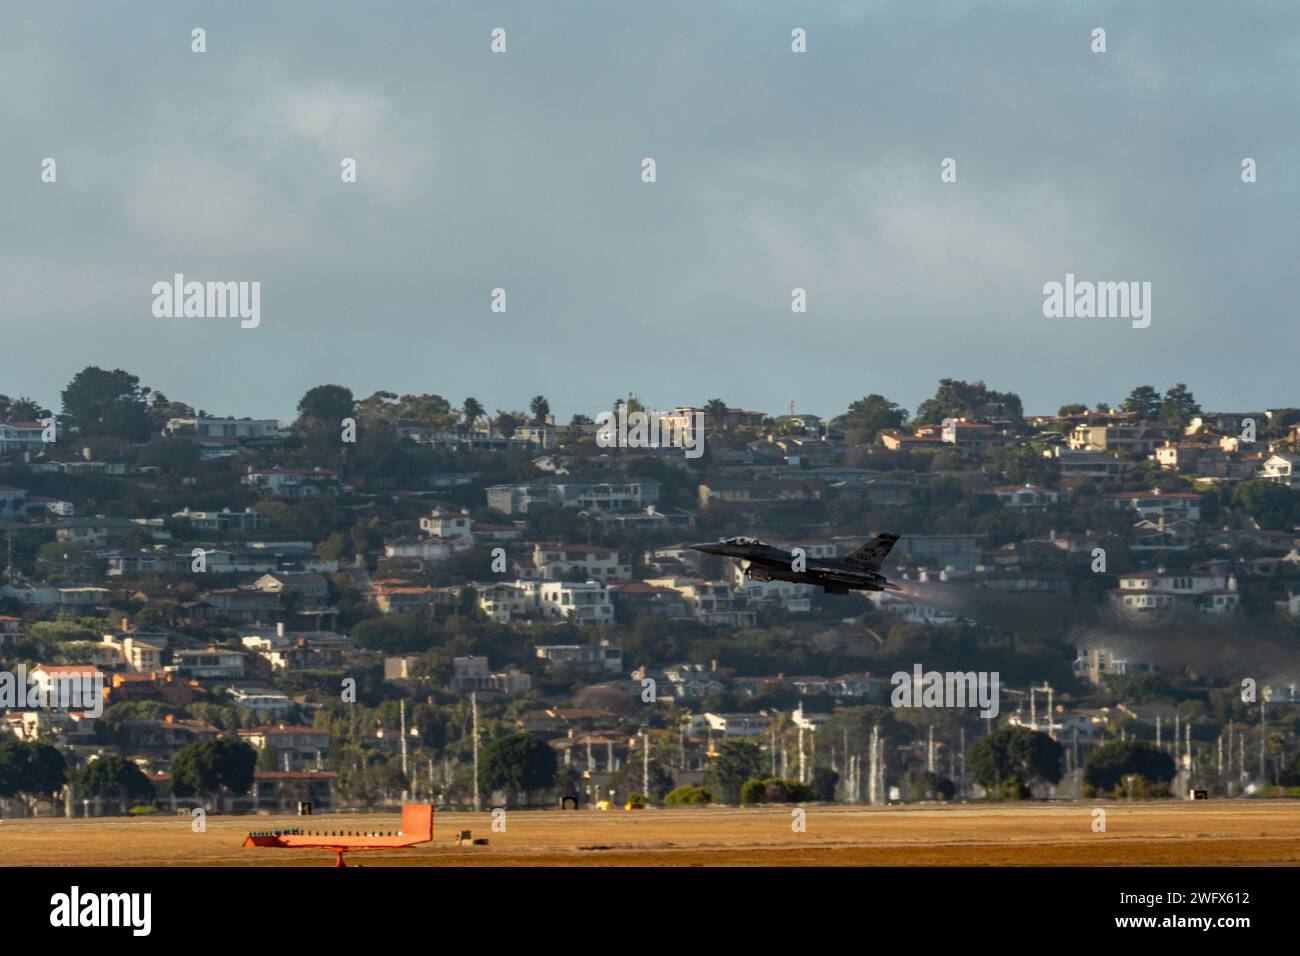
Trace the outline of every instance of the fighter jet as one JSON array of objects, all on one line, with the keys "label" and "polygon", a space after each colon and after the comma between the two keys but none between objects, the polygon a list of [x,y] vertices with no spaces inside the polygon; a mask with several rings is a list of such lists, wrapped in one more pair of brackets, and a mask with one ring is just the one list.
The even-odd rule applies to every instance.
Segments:
[{"label": "fighter jet", "polygon": [[880,573],[881,564],[899,538],[897,534],[885,533],[873,538],[860,548],[842,559],[812,558],[773,546],[751,537],[732,537],[719,542],[690,545],[693,550],[737,559],[742,572],[749,579],[759,581],[780,580],[820,586],[829,594],[847,594],[849,590],[881,591],[887,589],[900,590]]}]

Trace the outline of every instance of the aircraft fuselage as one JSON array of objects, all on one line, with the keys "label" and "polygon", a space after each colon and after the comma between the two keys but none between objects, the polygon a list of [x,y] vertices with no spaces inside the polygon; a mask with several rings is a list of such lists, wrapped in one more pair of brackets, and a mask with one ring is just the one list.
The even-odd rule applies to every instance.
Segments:
[{"label": "aircraft fuselage", "polygon": [[883,574],[839,560],[804,556],[764,543],[738,544],[720,542],[691,546],[694,550],[731,558],[739,562],[740,569],[747,578],[758,581],[778,580],[823,587],[828,593],[846,593],[850,590],[881,591],[891,586]]}]

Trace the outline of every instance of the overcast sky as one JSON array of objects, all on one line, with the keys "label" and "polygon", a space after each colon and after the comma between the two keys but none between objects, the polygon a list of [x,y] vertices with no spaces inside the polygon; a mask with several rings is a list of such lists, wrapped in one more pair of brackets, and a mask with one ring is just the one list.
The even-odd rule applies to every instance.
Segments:
[{"label": "overcast sky", "polygon": [[[0,392],[55,405],[70,376],[88,364],[131,370],[147,385],[215,414],[291,419],[301,394],[315,384],[442,394],[456,405],[472,394],[490,410],[520,408],[540,392],[560,419],[597,412],[630,391],[656,409],[722,398],[735,407],[834,414],[873,391],[914,409],[946,376],[1019,392],[1029,412],[1123,398],[1134,385],[1187,383],[1207,409],[1300,406],[1296,280],[1300,270],[1300,3],[941,3],[772,0],[615,2],[441,0],[410,3],[7,3],[0,5]],[[193,280],[261,281],[261,326],[242,330],[237,319],[154,318],[151,285],[179,273]],[[1078,279],[1152,282],[1152,323],[1043,317],[1043,283]],[[358,183],[340,182],[342,158],[357,159]],[[792,288],[807,289],[808,313],[791,313]],[[492,28],[506,29],[508,53],[490,52]],[[207,53],[191,53],[192,28],[207,29]],[[507,312],[489,311],[492,288],[507,290]],[[57,160],[57,183],[39,181],[43,158]],[[1241,182],[1242,158],[1258,161],[1258,182]],[[808,53],[791,53],[793,28],[806,29]],[[957,183],[940,182],[940,162],[956,159]],[[656,159],[657,183],[641,182],[642,158]],[[1093,27],[1106,29],[1106,53],[1091,52]]]}]

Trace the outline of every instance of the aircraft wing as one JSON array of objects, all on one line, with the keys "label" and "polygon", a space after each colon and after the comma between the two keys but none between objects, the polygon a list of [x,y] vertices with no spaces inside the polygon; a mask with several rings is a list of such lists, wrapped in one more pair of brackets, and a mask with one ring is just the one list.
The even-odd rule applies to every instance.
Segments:
[{"label": "aircraft wing", "polygon": [[403,809],[402,829],[396,833],[380,831],[306,831],[294,828],[249,833],[243,845],[249,847],[342,849],[384,849],[405,847],[431,841],[433,837],[433,806],[428,804],[404,804]]}]

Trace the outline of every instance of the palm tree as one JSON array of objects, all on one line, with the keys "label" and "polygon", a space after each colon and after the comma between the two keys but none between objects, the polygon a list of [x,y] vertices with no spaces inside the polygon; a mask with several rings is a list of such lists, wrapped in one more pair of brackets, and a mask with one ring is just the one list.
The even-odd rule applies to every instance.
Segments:
[{"label": "palm tree", "polygon": [[531,401],[529,406],[533,421],[540,422],[544,420],[550,413],[549,404],[543,395],[537,395]]},{"label": "palm tree", "polygon": [[470,397],[464,400],[462,412],[467,428],[472,429],[475,422],[485,414],[485,409],[477,399]]},{"label": "palm tree", "polygon": [[728,407],[724,400],[715,397],[707,402],[704,409],[711,428],[716,429],[720,423],[725,428],[725,417]]}]

